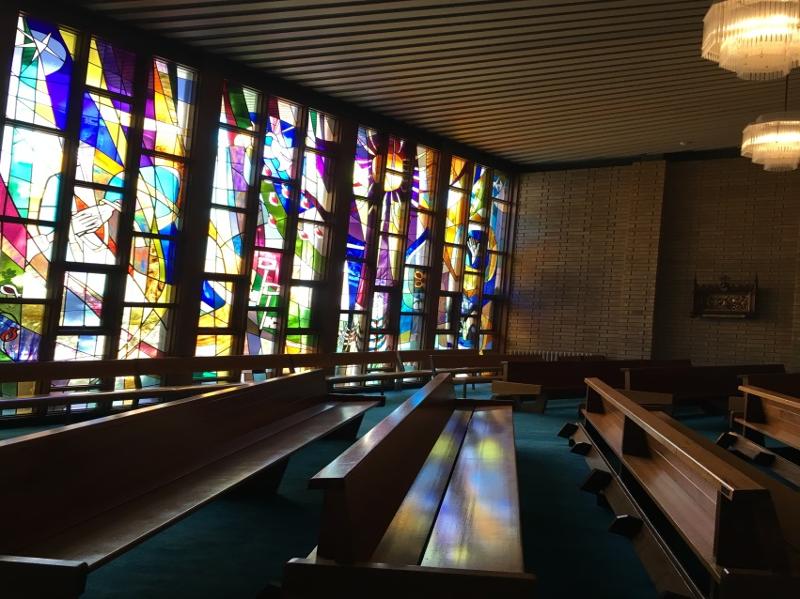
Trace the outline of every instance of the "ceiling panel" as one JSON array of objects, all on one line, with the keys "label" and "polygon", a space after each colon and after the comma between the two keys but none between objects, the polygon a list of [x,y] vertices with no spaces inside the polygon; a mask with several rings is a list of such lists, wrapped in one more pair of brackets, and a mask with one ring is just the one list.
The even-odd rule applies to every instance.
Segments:
[{"label": "ceiling panel", "polygon": [[[110,0],[80,0],[88,9],[269,72],[524,165],[606,159],[738,146],[742,128],[759,114],[783,108],[784,82],[744,82],[699,57],[703,18],[711,0],[585,0],[547,1],[525,0],[440,2],[427,0],[350,1]],[[792,106],[800,106],[800,88],[796,92]]]}]

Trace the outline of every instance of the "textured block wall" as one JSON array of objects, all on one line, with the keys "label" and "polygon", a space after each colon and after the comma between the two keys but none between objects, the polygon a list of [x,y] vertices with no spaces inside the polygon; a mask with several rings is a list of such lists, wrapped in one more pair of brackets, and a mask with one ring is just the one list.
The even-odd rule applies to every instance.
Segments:
[{"label": "textured block wall", "polygon": [[[782,362],[798,368],[796,344],[800,332],[795,324],[798,307],[798,240],[800,236],[800,173],[768,173],[744,159],[715,160],[667,163],[656,310],[654,354],[660,358],[690,357],[697,364],[761,362]],[[758,275],[760,288],[758,316],[755,320],[728,320],[688,317],[692,307],[692,286],[695,273],[700,283],[714,283],[723,275],[746,280]]]},{"label": "textured block wall", "polygon": [[665,165],[662,160],[617,167],[525,174],[520,181],[519,216],[513,261],[507,349],[511,351],[558,350],[602,353],[612,357],[649,357],[651,353],[655,289]]}]

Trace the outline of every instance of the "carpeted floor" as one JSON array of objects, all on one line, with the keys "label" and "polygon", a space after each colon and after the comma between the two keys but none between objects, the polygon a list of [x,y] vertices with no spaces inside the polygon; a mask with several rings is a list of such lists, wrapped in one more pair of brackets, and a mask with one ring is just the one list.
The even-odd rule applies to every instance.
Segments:
[{"label": "carpeted floor", "polygon": [[[321,502],[320,492],[307,490],[307,480],[350,445],[345,441],[322,440],[293,455],[277,495],[263,495],[255,485],[236,490],[206,506],[91,574],[85,595],[86,599],[115,598],[254,598],[272,582],[279,582],[283,563],[291,557],[306,556],[316,543]],[[594,497],[578,490],[589,470],[582,458],[569,452],[565,440],[555,435],[566,421],[575,420],[578,400],[552,401],[544,415],[517,413],[514,418],[518,460],[526,567],[538,577],[537,596],[546,598],[583,596],[595,598],[635,599],[656,597],[656,592],[627,540],[606,532],[613,515],[596,504]],[[388,394],[386,407],[369,410],[359,433],[364,434],[414,390]],[[687,423],[711,435],[725,428],[724,417],[698,417]],[[478,385],[469,397],[489,397],[488,385]]]}]

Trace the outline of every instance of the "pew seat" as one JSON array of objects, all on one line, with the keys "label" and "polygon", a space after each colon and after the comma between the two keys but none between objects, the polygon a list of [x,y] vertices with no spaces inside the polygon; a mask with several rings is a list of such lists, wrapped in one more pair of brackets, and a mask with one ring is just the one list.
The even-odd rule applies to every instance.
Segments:
[{"label": "pew seat", "polygon": [[584,456],[592,471],[582,487],[598,496],[598,500],[612,508],[615,516],[608,530],[629,537],[659,592],[666,595],[726,599],[755,597],[795,597],[800,584],[800,494],[738,459],[664,413],[648,411],[598,379],[587,379],[587,400],[581,424],[568,423],[560,434],[569,438],[573,452]]},{"label": "pew seat", "polygon": [[534,577],[524,572],[520,529],[520,518],[511,404],[456,400],[449,374],[439,374],[310,481],[310,486],[325,492],[319,543],[307,558],[295,558],[286,563],[283,586],[284,598],[318,597],[334,588],[339,596],[417,597],[531,597]]},{"label": "pew seat", "polygon": [[[20,437],[0,442],[0,470],[3,474],[3,492],[0,496],[0,511],[15,516],[0,521],[0,577],[5,592],[52,597],[77,597],[84,589],[86,574],[239,484],[249,481],[268,493],[276,490],[291,455],[308,443],[339,430],[353,435],[365,411],[379,402],[327,394],[323,371],[314,371],[206,393],[197,396]],[[59,509],[52,509],[55,497]]]},{"label": "pew seat", "polygon": [[[471,384],[488,383],[501,378],[502,372],[502,363],[506,356],[499,354],[479,354],[466,351],[463,355],[451,354],[430,354],[430,363],[433,374],[449,373],[453,375],[453,384],[463,385],[463,397],[466,398],[467,386]],[[529,360],[539,360],[536,356]]]}]

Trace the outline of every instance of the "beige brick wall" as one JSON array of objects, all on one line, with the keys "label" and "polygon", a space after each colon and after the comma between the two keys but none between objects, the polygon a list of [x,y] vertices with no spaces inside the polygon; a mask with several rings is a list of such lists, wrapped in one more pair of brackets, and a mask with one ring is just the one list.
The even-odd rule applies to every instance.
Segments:
[{"label": "beige brick wall", "polygon": [[[800,173],[768,173],[743,158],[671,163],[667,164],[656,309],[654,355],[659,358],[689,357],[696,364],[714,364],[756,362],[785,362],[789,367],[799,365],[792,343],[798,332],[793,314],[799,313],[795,289],[798,282],[798,242],[800,230]],[[724,274],[735,280],[759,278],[758,318],[751,320],[733,320],[690,318],[693,280],[696,273],[699,283],[714,283]]]},{"label": "beige brick wall", "polygon": [[665,165],[661,160],[618,167],[525,174],[520,181],[519,220],[514,251],[507,348],[512,351],[554,350],[604,353],[611,357],[649,357],[651,353],[654,295]]}]

